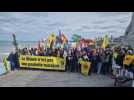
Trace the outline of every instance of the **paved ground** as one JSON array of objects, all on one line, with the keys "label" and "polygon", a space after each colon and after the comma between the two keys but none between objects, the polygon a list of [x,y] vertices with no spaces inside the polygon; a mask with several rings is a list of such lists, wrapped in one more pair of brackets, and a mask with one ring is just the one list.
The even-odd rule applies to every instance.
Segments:
[{"label": "paved ground", "polygon": [[63,72],[59,72],[43,71],[38,71],[24,70],[16,71],[18,70],[14,71],[13,71],[5,75],[0,76],[0,87],[32,87],[113,87],[113,84],[114,80],[107,76],[99,75],[91,74],[93,75],[89,76],[86,77],[78,73]]},{"label": "paved ground", "polygon": [[14,71],[13,71],[5,75],[0,76],[0,86],[3,87],[12,87],[10,86],[19,87],[17,86],[24,87],[56,87],[88,87],[93,86],[98,87],[98,86],[102,87],[107,86],[105,87],[113,86],[113,80],[110,78],[105,76],[99,75],[100,76],[94,75],[88,76],[86,77],[78,73],[61,72],[42,71],[38,71],[24,70],[16,71],[18,70]]}]

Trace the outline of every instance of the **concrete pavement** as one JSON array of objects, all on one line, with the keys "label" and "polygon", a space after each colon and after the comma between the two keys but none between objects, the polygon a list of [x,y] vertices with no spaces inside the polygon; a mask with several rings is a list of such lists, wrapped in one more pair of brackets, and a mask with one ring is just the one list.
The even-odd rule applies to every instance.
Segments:
[{"label": "concrete pavement", "polygon": [[82,75],[78,73],[63,72],[45,71],[41,71],[23,70],[16,70],[14,71],[10,71],[12,72],[8,73],[5,75],[0,76],[0,87],[113,87],[113,84],[114,80],[107,76],[92,74],[91,76],[87,76],[87,77]]}]

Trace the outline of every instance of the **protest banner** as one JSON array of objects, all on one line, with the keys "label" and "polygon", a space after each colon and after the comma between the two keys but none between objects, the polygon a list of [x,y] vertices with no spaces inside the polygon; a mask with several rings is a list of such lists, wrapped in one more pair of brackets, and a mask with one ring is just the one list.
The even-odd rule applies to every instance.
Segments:
[{"label": "protest banner", "polygon": [[89,71],[91,66],[90,67],[91,63],[92,62],[82,61],[81,62],[81,72],[83,75],[88,76]]},{"label": "protest banner", "polygon": [[57,57],[42,56],[27,56],[21,55],[19,59],[20,67],[23,68],[32,68],[43,69],[56,70],[60,70],[64,71],[65,69],[65,60],[61,58]]},{"label": "protest banner", "polygon": [[134,64],[134,55],[126,55],[124,60],[123,63],[124,65],[128,65],[129,67],[130,64]]}]

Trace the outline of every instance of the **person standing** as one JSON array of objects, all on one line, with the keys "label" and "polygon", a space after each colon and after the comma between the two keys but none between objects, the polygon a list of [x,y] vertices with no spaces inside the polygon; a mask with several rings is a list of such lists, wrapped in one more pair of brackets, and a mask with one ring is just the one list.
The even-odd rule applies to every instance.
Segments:
[{"label": "person standing", "polygon": [[100,51],[97,55],[97,74],[100,74],[102,66],[102,61],[103,57],[102,59],[103,56],[101,52]]},{"label": "person standing", "polygon": [[67,55],[66,60],[65,71],[69,71],[70,62],[68,61],[70,61],[69,56],[70,55]]},{"label": "person standing", "polygon": [[71,72],[72,62],[71,50],[69,50],[66,60],[66,65],[67,71]]},{"label": "person standing", "polygon": [[103,73],[104,75],[108,73],[108,65],[109,59],[109,55],[107,51],[105,51],[104,59],[103,68]]},{"label": "person standing", "polygon": [[17,52],[15,52],[13,56],[14,58],[15,68],[19,68],[19,57]]},{"label": "person standing", "polygon": [[15,69],[15,65],[14,56],[14,52],[11,52],[8,57],[7,60],[10,61],[11,69],[11,71]]},{"label": "person standing", "polygon": [[75,67],[75,59],[76,61],[75,57],[76,59],[74,52],[74,48],[71,53],[71,72],[74,72],[75,70],[76,65]]},{"label": "person standing", "polygon": [[91,65],[91,72],[95,73],[96,71],[96,56],[93,51],[91,51],[90,55],[89,59],[90,57]]},{"label": "person standing", "polygon": [[[64,50],[63,57],[65,62],[68,63],[66,62],[67,58],[67,52],[68,51]],[[65,71],[67,71],[67,66],[65,64]]]},{"label": "person standing", "polygon": [[111,76],[112,74],[112,67],[113,55],[112,50],[109,50],[109,63],[108,61],[109,67],[108,72]]},{"label": "person standing", "polygon": [[79,55],[78,64],[78,72],[81,73],[81,65],[82,57],[83,56]]},{"label": "person standing", "polygon": [[76,53],[78,53],[76,49],[74,51],[73,59],[74,63],[73,61],[74,68],[74,72],[78,72],[78,54]]}]

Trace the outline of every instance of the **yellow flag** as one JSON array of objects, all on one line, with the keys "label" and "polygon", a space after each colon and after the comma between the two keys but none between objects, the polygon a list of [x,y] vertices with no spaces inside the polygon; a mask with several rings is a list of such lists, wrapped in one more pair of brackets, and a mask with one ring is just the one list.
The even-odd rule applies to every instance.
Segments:
[{"label": "yellow flag", "polygon": [[108,47],[109,43],[109,39],[107,35],[106,34],[103,40],[102,46],[101,47],[105,49],[106,48]]},{"label": "yellow flag", "polygon": [[52,34],[50,34],[48,38],[47,47],[50,48],[52,41],[55,41],[56,40],[56,36],[53,32]]},{"label": "yellow flag", "polygon": [[3,60],[4,68],[4,72],[5,74],[8,70],[9,72],[10,67],[9,69],[9,65],[6,59],[8,58],[6,57],[5,56]]}]

